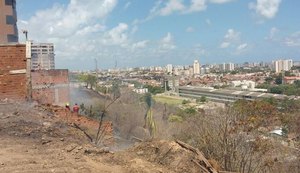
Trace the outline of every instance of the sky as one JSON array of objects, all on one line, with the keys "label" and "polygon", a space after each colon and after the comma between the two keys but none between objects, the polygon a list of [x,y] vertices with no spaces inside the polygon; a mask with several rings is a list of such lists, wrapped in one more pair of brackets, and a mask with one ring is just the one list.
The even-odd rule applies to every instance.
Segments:
[{"label": "sky", "polygon": [[29,39],[37,43],[55,43],[55,58],[56,68],[67,68],[73,70],[84,70],[95,69],[95,60],[97,60],[99,69],[134,67],[151,66],[163,66],[167,64],[186,65],[192,64],[194,60],[199,60],[201,64],[206,64],[230,62],[236,63],[268,61],[276,59],[292,59],[296,61],[300,61],[300,0],[294,0],[44,0],[40,1],[34,0],[17,0],[17,8],[19,35],[19,40],[24,43],[25,37],[20,31],[28,30]]}]

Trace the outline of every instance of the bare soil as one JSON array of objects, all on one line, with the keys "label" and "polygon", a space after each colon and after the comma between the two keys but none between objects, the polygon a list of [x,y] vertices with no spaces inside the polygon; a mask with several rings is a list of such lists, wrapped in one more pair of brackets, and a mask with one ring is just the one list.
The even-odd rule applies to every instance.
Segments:
[{"label": "bare soil", "polygon": [[97,123],[80,116],[69,115],[71,117],[65,116],[62,111],[58,111],[57,107],[48,107],[40,106],[36,104],[8,102],[0,102],[0,172],[8,173],[13,172],[31,173],[34,172],[74,172],[87,173],[91,172],[112,173],[138,173],[143,172],[147,173],[178,172],[216,172],[199,151],[193,151],[175,142],[165,141],[150,141],[137,144],[131,148],[123,151],[115,152],[109,151],[112,146],[104,147],[97,147],[93,145],[82,131],[71,125],[75,122],[88,132],[94,132]]}]

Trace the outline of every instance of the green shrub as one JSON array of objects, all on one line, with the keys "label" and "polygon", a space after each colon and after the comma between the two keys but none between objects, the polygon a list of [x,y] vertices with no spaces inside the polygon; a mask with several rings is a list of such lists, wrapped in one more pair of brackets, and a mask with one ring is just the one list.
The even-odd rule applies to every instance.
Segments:
[{"label": "green shrub", "polygon": [[169,115],[168,121],[171,122],[182,122],[183,120],[184,119],[180,116],[176,115],[171,115],[170,117]]}]

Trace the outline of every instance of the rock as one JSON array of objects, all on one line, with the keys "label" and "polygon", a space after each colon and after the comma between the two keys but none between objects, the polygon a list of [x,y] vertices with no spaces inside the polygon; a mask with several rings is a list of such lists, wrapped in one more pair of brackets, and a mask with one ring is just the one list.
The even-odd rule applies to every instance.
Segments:
[{"label": "rock", "polygon": [[43,122],[43,126],[47,127],[47,128],[51,126],[51,123],[49,122]]},{"label": "rock", "polygon": [[135,154],[139,155],[143,155],[145,153],[143,151],[139,151]]}]

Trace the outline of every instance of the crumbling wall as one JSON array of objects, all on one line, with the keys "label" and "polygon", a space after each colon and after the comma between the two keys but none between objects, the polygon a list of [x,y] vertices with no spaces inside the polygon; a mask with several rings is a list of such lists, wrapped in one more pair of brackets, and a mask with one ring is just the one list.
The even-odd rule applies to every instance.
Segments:
[{"label": "crumbling wall", "polygon": [[7,99],[5,98],[16,100],[24,101],[26,98],[27,93],[26,80],[26,46],[22,44],[14,44],[10,45],[0,45],[0,99]]},{"label": "crumbling wall", "polygon": [[63,70],[59,69],[54,70],[42,70],[32,71],[31,76],[32,74],[32,95],[33,99],[43,104],[48,104],[63,105],[67,102],[69,102],[70,95],[69,84],[68,70],[62,69]]}]

